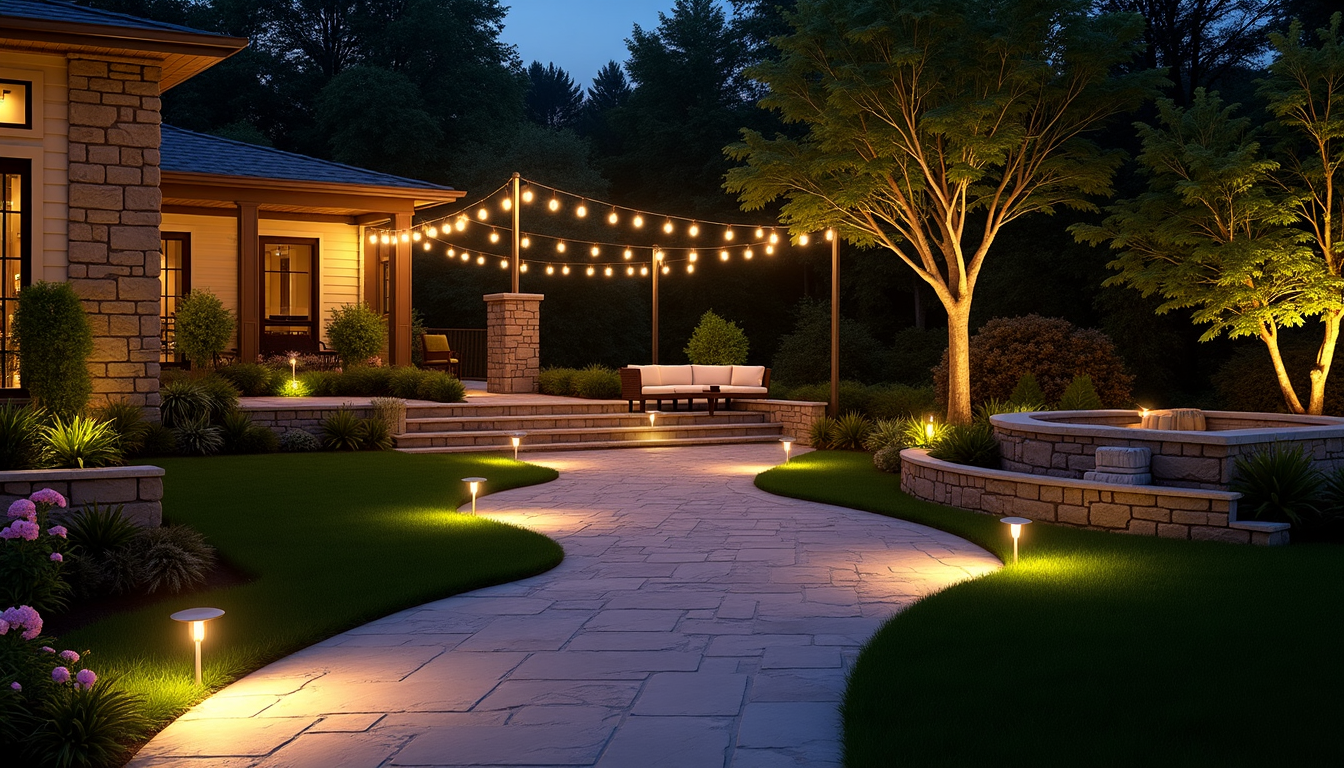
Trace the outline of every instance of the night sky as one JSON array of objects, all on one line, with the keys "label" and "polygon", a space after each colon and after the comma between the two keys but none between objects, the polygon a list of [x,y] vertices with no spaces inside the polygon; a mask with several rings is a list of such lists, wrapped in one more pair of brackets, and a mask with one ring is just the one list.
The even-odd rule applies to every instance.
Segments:
[{"label": "night sky", "polygon": [[579,85],[586,88],[601,67],[613,59],[623,64],[629,55],[625,43],[636,23],[649,30],[657,27],[659,12],[670,13],[674,0],[504,0],[510,10],[502,36],[504,42],[515,45],[525,67],[535,59],[543,64],[554,63],[568,71]]}]

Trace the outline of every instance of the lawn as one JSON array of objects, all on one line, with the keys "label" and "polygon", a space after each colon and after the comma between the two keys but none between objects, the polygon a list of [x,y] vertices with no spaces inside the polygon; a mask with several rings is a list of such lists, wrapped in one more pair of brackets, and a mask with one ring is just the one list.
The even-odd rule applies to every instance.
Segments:
[{"label": "lawn", "polygon": [[253,577],[249,583],[183,597],[169,597],[149,607],[115,615],[61,637],[62,647],[93,650],[90,667],[120,678],[128,689],[147,696],[150,715],[161,724],[204,696],[191,682],[192,648],[185,627],[168,619],[171,612],[194,606],[219,607],[228,613],[210,624],[205,653],[206,687],[215,689],[264,664],[320,640],[395,611],[476,588],[530,576],[554,567],[564,556],[559,545],[538,533],[452,511],[470,498],[460,478],[477,475],[489,478],[486,493],[553,480],[555,471],[486,454],[418,455],[383,452],[290,454],[162,460],[154,462],[167,470],[164,504],[166,522],[187,524],[202,532],[227,560]]},{"label": "lawn", "polygon": [[[1036,524],[1024,531],[1021,563],[928,597],[889,621],[865,647],[851,675],[843,706],[846,766],[1309,766],[1344,765],[1344,546],[1319,543],[1272,548],[1141,538]],[[918,501],[900,492],[898,476],[877,472],[865,453],[815,452],[757,476],[757,486],[769,492],[855,508],[921,523],[959,535],[1011,560],[1011,539],[997,518]]]}]

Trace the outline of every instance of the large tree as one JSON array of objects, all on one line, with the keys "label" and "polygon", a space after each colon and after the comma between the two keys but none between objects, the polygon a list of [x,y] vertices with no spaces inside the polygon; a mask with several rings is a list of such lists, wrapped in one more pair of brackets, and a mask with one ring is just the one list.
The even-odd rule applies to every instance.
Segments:
[{"label": "large tree", "polygon": [[[1166,101],[1160,105],[1159,124],[1139,126],[1144,148],[1139,160],[1149,179],[1149,191],[1115,206],[1101,226],[1076,227],[1079,238],[1108,243],[1120,253],[1111,266],[1120,272],[1111,280],[1163,298],[1159,312],[1193,308],[1193,321],[1210,326],[1202,339],[1256,337],[1265,345],[1286,405],[1293,412],[1323,413],[1328,379],[1344,315],[1344,168],[1344,56],[1338,12],[1329,27],[1318,32],[1319,46],[1305,44],[1300,24],[1270,39],[1278,55],[1260,89],[1274,122],[1259,131],[1213,94],[1198,91],[1188,110]],[[1305,325],[1310,320],[1320,322],[1321,339],[1310,375],[1310,390],[1305,404],[1295,388],[1280,347],[1282,329]]]},{"label": "large tree", "polygon": [[760,105],[807,129],[800,140],[744,131],[744,141],[727,149],[731,156],[747,163],[728,174],[728,190],[738,193],[744,209],[755,210],[783,197],[782,220],[795,235],[834,227],[851,244],[885,249],[910,267],[935,293],[948,314],[949,353],[948,420],[962,424],[970,421],[969,320],[976,281],[998,235],[1008,223],[1032,213],[1051,213],[1062,207],[1089,211],[1094,196],[1107,194],[1120,157],[1095,145],[1086,136],[1111,116],[1139,105],[1160,79],[1149,71],[1115,74],[1137,51],[1143,22],[1132,14],[1089,14],[1088,3],[1069,0],[801,0],[790,20],[794,32],[776,40],[782,58],[761,64],[751,74],[770,88]]},{"label": "large tree", "polygon": [[547,128],[560,129],[573,127],[580,115],[583,107],[583,91],[574,81],[568,72],[552,63],[544,66],[538,61],[533,61],[527,71],[529,86],[525,99],[526,113],[529,120]]}]

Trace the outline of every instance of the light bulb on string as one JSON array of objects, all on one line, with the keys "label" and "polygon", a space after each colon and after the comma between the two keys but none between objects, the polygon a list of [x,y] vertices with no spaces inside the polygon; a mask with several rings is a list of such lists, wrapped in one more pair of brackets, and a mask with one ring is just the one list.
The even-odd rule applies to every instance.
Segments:
[{"label": "light bulb on string", "polygon": [[509,269],[509,261],[506,259],[501,259],[500,263],[501,269]]},{"label": "light bulb on string", "polygon": [[798,246],[806,246],[810,243],[810,238],[808,234],[805,233],[798,236]]},{"label": "light bulb on string", "polygon": [[561,253],[565,253],[567,249],[566,243],[563,241],[558,241],[556,244],[556,248],[557,252]]},{"label": "light bulb on string", "polygon": [[478,209],[477,214],[477,218],[482,221],[488,220],[489,213],[487,209],[483,206]]},{"label": "light bulb on string", "polygon": [[427,231],[428,236],[431,238],[437,237],[439,233],[437,227],[433,226],[430,226]]},{"label": "light bulb on string", "polygon": [[524,203],[531,203],[534,198],[534,194],[530,187],[525,187],[521,193],[521,198]]},{"label": "light bulb on string", "polygon": [[391,242],[391,236],[385,233],[380,236],[381,244],[386,245]]},{"label": "light bulb on string", "polygon": [[663,231],[668,234],[673,233],[674,229],[674,225],[669,218],[665,223],[663,227]]},{"label": "light bulb on string", "polygon": [[724,236],[725,241],[732,241],[734,238],[734,231],[730,228],[725,229]]},{"label": "light bulb on string", "polygon": [[829,242],[834,240],[834,229],[828,229],[825,233],[825,240]]},{"label": "light bulb on string", "polygon": [[765,253],[768,255],[774,255],[774,245],[767,245],[765,248]]},{"label": "light bulb on string", "polygon": [[623,258],[627,260],[632,259],[633,255],[632,250],[627,248],[623,252]]},{"label": "light bulb on string", "polygon": [[654,254],[655,259],[660,262],[664,260],[664,252],[660,250],[656,250]]},{"label": "light bulb on string", "polygon": [[761,228],[757,228],[755,231],[755,239],[759,240],[764,238],[765,234],[764,230]]},{"label": "light bulb on string", "polygon": [[779,243],[779,237],[777,233],[772,230],[769,235],[768,241],[771,245]]},{"label": "light bulb on string", "polygon": [[593,245],[590,250],[591,257],[598,257],[600,254],[600,247],[597,245]]},{"label": "light bulb on string", "polygon": [[688,232],[690,236],[694,237],[698,236],[699,232],[699,228],[697,224],[693,222],[689,228]]},{"label": "light bulb on string", "polygon": [[410,235],[407,233],[402,233],[400,237],[401,242],[405,243],[410,241]]},{"label": "light bulb on string", "polygon": [[455,229],[459,232],[465,231],[467,224],[467,219],[464,217],[457,219],[455,226]]},{"label": "light bulb on string", "polygon": [[426,252],[431,250],[431,244],[428,240],[423,243],[423,248]]},{"label": "light bulb on string", "polygon": [[546,269],[546,274],[549,275],[553,275],[555,270],[553,266],[548,265]]},{"label": "light bulb on string", "polygon": [[556,212],[560,209],[560,204],[557,198],[553,196],[548,204],[548,207],[551,212]]},{"label": "light bulb on string", "polygon": [[577,208],[575,213],[578,218],[584,218],[587,216],[587,212],[586,201],[582,201]]},{"label": "light bulb on string", "polygon": [[632,276],[635,274],[635,270],[633,266],[628,266],[626,272],[627,276]]},{"label": "light bulb on string", "polygon": [[377,244],[378,240],[378,234],[369,234],[369,240],[370,244]]},{"label": "light bulb on string", "polygon": [[511,196],[505,196],[501,201],[501,206],[503,210],[507,212],[512,209],[512,200]]},{"label": "light bulb on string", "polygon": [[616,209],[613,207],[607,218],[609,224],[614,225],[618,223],[619,217]]},{"label": "light bulb on string", "polygon": [[670,274],[671,270],[671,266],[665,265],[661,269],[661,273],[665,275]]},{"label": "light bulb on string", "polygon": [[753,258],[753,252],[751,248],[744,249],[743,255],[746,260],[749,260]]},{"label": "light bulb on string", "polygon": [[498,231],[492,228],[489,238],[491,243],[498,243],[500,238]]},{"label": "light bulb on string", "polygon": [[695,264],[687,264],[686,270],[688,274],[693,274],[695,271]]},{"label": "light bulb on string", "polygon": [[569,275],[570,273],[570,267],[566,265],[567,266],[563,266],[561,271],[563,275]]},{"label": "light bulb on string", "polygon": [[530,248],[530,237],[525,236],[520,239],[520,246],[523,248]]},{"label": "light bulb on string", "polygon": [[526,263],[522,263],[519,268],[520,272],[525,273],[528,271],[528,266]]},{"label": "light bulb on string", "polygon": [[642,215],[636,214],[632,221],[633,226],[636,228],[642,228],[644,222]]},{"label": "light bulb on string", "polygon": [[461,253],[461,257],[462,261],[466,262],[470,261],[470,253],[465,251]]},{"label": "light bulb on string", "polygon": [[456,252],[453,247],[448,248],[446,253],[448,257],[452,258],[456,256]]},{"label": "light bulb on string", "polygon": [[587,276],[592,277],[596,272],[595,267],[589,266],[586,271]]},{"label": "light bulb on string", "polygon": [[721,261],[728,261],[730,256],[728,250],[721,250],[719,254]]},{"label": "light bulb on string", "polygon": [[609,278],[613,276],[613,268],[609,266],[604,269],[604,276]]},{"label": "light bulb on string", "polygon": [[486,262],[486,258],[483,254],[477,258],[477,264],[483,266]]},{"label": "light bulb on string", "polygon": [[693,263],[698,260],[698,256],[697,252],[693,251],[688,251],[688,261]]},{"label": "light bulb on string", "polygon": [[640,268],[640,276],[647,276],[649,272],[647,265]]}]

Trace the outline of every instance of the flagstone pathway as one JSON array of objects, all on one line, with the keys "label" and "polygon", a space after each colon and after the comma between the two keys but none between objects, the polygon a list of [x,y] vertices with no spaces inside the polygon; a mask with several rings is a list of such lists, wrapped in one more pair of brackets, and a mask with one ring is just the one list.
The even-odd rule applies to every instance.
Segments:
[{"label": "flagstone pathway", "polygon": [[380,768],[384,766],[593,766],[604,768],[741,768],[839,765],[839,705],[848,671],[862,645],[885,619],[922,596],[1001,566],[993,555],[951,534],[863,512],[773,496],[754,488],[752,477],[780,460],[778,445],[754,445],[577,452],[526,457],[561,470],[559,481],[484,497],[479,513],[538,530],[558,540],[567,552],[563,564],[543,575],[426,604],[359,627],[265,667],[208,699],[155,737],[130,764],[134,768]]}]

